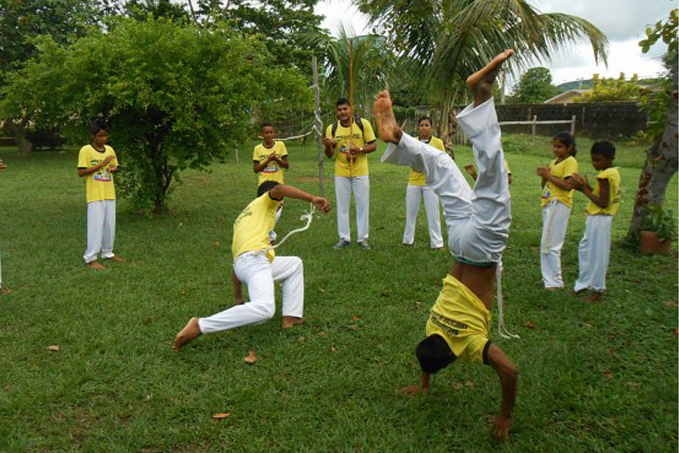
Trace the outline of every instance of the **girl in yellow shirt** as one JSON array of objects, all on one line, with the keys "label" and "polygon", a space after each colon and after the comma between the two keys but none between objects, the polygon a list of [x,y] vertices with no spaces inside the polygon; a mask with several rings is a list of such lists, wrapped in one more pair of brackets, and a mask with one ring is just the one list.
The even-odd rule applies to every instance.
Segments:
[{"label": "girl in yellow shirt", "polygon": [[571,210],[573,188],[570,183],[570,179],[578,170],[578,164],[574,157],[577,151],[574,137],[568,132],[561,132],[553,138],[553,151],[555,158],[548,166],[538,167],[537,173],[542,179],[542,208],[543,226],[540,258],[543,283],[546,289],[552,291],[560,289],[564,287],[561,270],[560,255],[564,242]]}]

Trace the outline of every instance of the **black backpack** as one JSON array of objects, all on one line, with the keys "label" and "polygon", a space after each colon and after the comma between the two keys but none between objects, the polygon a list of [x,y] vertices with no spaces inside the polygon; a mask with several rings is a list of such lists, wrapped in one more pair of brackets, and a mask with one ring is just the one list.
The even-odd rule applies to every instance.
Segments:
[{"label": "black backpack", "polygon": [[[364,134],[364,126],[361,118],[358,114],[354,116],[354,121],[360,130],[362,135]],[[340,124],[339,120],[334,123],[333,122],[331,133],[333,138],[335,138],[336,132]]]}]

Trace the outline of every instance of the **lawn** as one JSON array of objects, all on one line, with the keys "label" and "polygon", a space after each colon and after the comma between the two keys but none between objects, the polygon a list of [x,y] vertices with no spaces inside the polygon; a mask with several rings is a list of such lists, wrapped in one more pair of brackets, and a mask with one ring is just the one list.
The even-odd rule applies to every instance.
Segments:
[{"label": "lawn", "polygon": [[[406,169],[379,163],[378,154],[371,155],[371,251],[331,249],[337,237],[335,212],[315,219],[309,231],[294,236],[279,249],[279,254],[299,255],[305,262],[306,324],[287,331],[280,330],[280,313],[269,323],[201,337],[177,354],[170,349],[175,334],[191,316],[207,316],[233,304],[230,248],[233,220],[255,195],[256,181],[249,159],[251,144],[241,147],[241,163],[214,164],[211,173],[187,172],[170,200],[171,213],[155,217],[138,212],[125,200],[119,201],[116,252],[129,260],[102,271],[88,270],[81,261],[87,236],[84,185],[76,173],[77,149],[20,158],[14,148],[0,149],[8,169],[0,174],[0,243],[4,284],[14,292],[0,296],[0,452],[90,451],[95,452],[490,452],[669,452],[677,449],[677,256],[644,258],[620,245],[628,227],[644,149],[622,146],[619,158],[623,183],[621,213],[613,220],[613,243],[605,302],[590,306],[562,292],[550,293],[542,289],[539,264],[541,222],[539,181],[534,168],[551,160],[551,140],[511,136],[506,155],[513,172],[513,225],[504,259],[505,322],[522,339],[502,340],[494,323],[491,336],[520,368],[519,392],[510,442],[499,444],[490,438],[489,418],[499,410],[500,383],[491,368],[457,363],[435,376],[430,396],[410,398],[400,391],[420,378],[413,351],[450,263],[449,253],[430,251],[423,209],[420,214],[414,248],[400,246],[404,226]],[[318,190],[315,146],[290,146],[289,182],[309,191]],[[584,230],[584,196],[577,194],[562,257],[565,281],[571,286],[577,275],[577,244]],[[289,200],[277,230],[281,234],[302,225],[299,218],[308,205]],[[587,142],[581,142],[578,158],[582,171],[592,175]],[[669,187],[667,205],[677,212],[677,177]],[[333,203],[332,162],[325,162],[329,199]],[[456,149],[459,164],[472,162],[469,148]],[[254,349],[260,361],[251,365],[242,360]],[[215,413],[230,413],[225,420],[212,419]]]}]

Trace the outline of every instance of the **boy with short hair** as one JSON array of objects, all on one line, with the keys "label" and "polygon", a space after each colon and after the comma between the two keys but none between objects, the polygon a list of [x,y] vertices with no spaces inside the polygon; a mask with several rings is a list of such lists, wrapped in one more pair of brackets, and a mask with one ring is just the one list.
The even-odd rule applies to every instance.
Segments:
[{"label": "boy with short hair", "polygon": [[78,175],[86,178],[87,220],[87,248],[83,257],[87,266],[93,269],[106,269],[103,265],[97,261],[97,256],[101,252],[101,258],[114,262],[124,262],[123,258],[117,257],[113,252],[116,218],[116,198],[113,174],[117,172],[118,168],[117,157],[112,147],[106,145],[108,138],[108,127],[104,119],[99,118],[91,122],[90,129],[92,139],[90,144],[82,147],[79,153],[78,168]]},{"label": "boy with short hair", "polygon": [[253,157],[253,171],[259,174],[258,188],[264,182],[270,180],[276,181],[281,184],[285,183],[283,169],[289,169],[288,153],[284,142],[274,140],[275,131],[272,123],[266,122],[261,125],[261,134],[264,141],[254,148]]},{"label": "boy with short hair", "polygon": [[233,268],[234,285],[237,299],[240,293],[240,281],[247,285],[250,298],[250,302],[235,301],[240,304],[206,318],[191,318],[187,324],[176,336],[173,347],[177,351],[203,333],[211,333],[248,325],[261,323],[273,317],[275,310],[274,281],[282,281],[282,292],[283,296],[282,311],[283,316],[282,327],[289,328],[302,322],[304,302],[304,281],[302,260],[297,257],[276,256],[269,242],[269,234],[275,223],[276,210],[284,197],[308,201],[325,214],[332,208],[326,199],[314,196],[292,186],[279,184],[275,181],[266,181],[258,188],[258,197],[243,210],[234,222],[232,249],[234,259]]},{"label": "boy with short hair", "polygon": [[580,191],[590,200],[586,209],[587,216],[585,233],[579,244],[578,254],[579,260],[579,276],[574,287],[575,294],[588,290],[592,291],[586,299],[591,302],[601,302],[606,286],[605,281],[610,255],[611,231],[613,217],[618,211],[619,206],[621,177],[617,168],[612,166],[615,156],[615,146],[609,141],[600,141],[593,144],[591,150],[591,158],[593,167],[599,172],[597,176],[594,189],[589,186],[586,176],[574,174],[571,179],[571,186]]},{"label": "boy with short hair", "polygon": [[344,98],[337,100],[336,107],[337,122],[327,127],[325,136],[322,140],[325,147],[325,153],[328,158],[336,157],[334,182],[336,196],[338,231],[339,239],[334,246],[335,249],[345,248],[351,245],[349,214],[350,201],[352,191],[355,198],[355,205],[357,232],[357,244],[366,251],[371,248],[368,241],[369,233],[369,172],[367,154],[377,150],[375,134],[369,121],[360,117],[360,125],[355,119],[350,101]]},{"label": "boy with short hair", "polygon": [[479,170],[473,191],[456,164],[448,155],[420,142],[402,131],[394,118],[391,101],[387,91],[380,93],[375,103],[375,113],[380,139],[390,143],[381,160],[400,165],[405,165],[427,175],[427,182],[440,197],[448,230],[449,248],[455,259],[431,314],[426,327],[426,338],[417,346],[416,353],[422,369],[422,385],[409,387],[405,390],[411,395],[428,392],[431,374],[445,367],[458,358],[472,362],[488,364],[496,370],[501,381],[502,393],[501,413],[494,420],[493,435],[499,438],[508,438],[515,401],[517,385],[517,370],[499,347],[488,340],[497,267],[506,246],[511,220],[511,207],[506,166],[500,140],[500,131],[492,97],[493,83],[501,64],[514,53],[511,49],[497,56],[485,67],[467,79],[467,84],[474,95],[474,102],[458,115],[458,121],[472,142],[475,159]]}]

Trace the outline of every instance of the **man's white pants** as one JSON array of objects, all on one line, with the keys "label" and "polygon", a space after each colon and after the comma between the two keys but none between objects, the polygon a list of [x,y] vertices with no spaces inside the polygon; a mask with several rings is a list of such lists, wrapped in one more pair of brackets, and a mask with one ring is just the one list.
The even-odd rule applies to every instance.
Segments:
[{"label": "man's white pants", "polygon": [[398,145],[390,144],[380,160],[400,165],[404,165],[427,175],[427,184],[439,195],[448,231],[448,242],[451,253],[456,257],[474,263],[498,263],[506,246],[511,220],[511,205],[506,166],[500,140],[500,130],[492,98],[475,108],[471,105],[464,109],[457,117],[459,123],[471,141],[478,170],[478,178],[472,190],[456,163],[446,154],[404,133]]},{"label": "man's white pants", "polygon": [[102,258],[107,259],[114,257],[113,248],[115,235],[116,217],[116,200],[101,200],[87,203],[87,248],[83,257],[86,263],[89,263],[96,260],[100,250]]},{"label": "man's white pants", "polygon": [[564,286],[562,277],[560,256],[564,242],[571,210],[572,209],[553,198],[542,210],[543,224],[540,259],[542,275],[545,288],[560,288]]},{"label": "man's white pants", "polygon": [[421,200],[424,199],[424,203],[427,216],[429,231],[431,248],[438,248],[443,247],[443,240],[441,235],[441,231],[439,211],[439,198],[430,186],[411,185],[407,185],[406,194],[406,224],[403,239],[403,243],[408,245],[413,244],[414,240],[416,222]]},{"label": "man's white pants", "polygon": [[598,292],[603,292],[606,288],[605,280],[609,261],[611,236],[612,216],[602,215],[588,215],[586,219],[586,224],[585,233],[579,244],[578,254],[579,262],[579,277],[575,284],[574,289],[577,292],[585,289],[589,289]]},{"label": "man's white pants", "polygon": [[261,323],[273,317],[275,312],[275,296],[274,281],[282,281],[282,315],[303,318],[304,294],[304,287],[303,264],[301,259],[297,257],[276,256],[271,264],[262,250],[255,253],[247,253],[237,258],[234,263],[234,270],[237,278],[247,285],[250,301],[240,305],[235,306],[206,318],[202,318],[198,320],[199,327],[202,333],[210,333],[242,326]]},{"label": "man's white pants", "polygon": [[349,213],[351,193],[354,192],[357,230],[357,241],[367,240],[369,235],[369,194],[370,190],[369,175],[357,176],[351,178],[335,176],[336,207],[338,226],[338,233],[340,238],[350,242],[351,241],[350,228],[350,218]]}]

